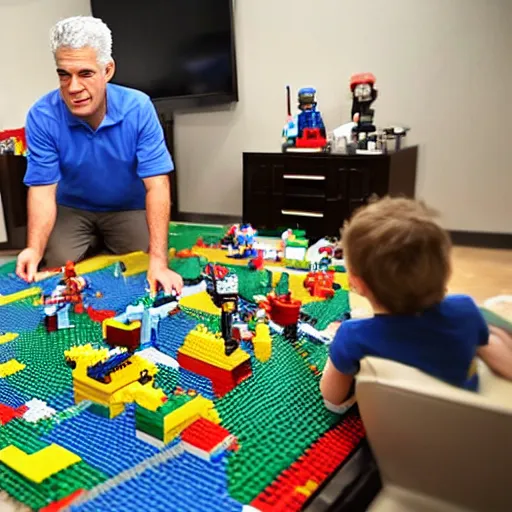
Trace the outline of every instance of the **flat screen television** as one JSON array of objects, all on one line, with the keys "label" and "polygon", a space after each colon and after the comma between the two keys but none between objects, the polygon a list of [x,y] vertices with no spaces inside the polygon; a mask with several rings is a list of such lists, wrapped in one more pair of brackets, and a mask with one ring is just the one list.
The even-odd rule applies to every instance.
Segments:
[{"label": "flat screen television", "polygon": [[233,0],[91,0],[92,15],[101,19],[111,28],[113,40],[113,56],[116,62],[116,71],[112,82],[140,90],[148,94],[155,102],[174,109],[197,107],[238,101],[234,27]]}]

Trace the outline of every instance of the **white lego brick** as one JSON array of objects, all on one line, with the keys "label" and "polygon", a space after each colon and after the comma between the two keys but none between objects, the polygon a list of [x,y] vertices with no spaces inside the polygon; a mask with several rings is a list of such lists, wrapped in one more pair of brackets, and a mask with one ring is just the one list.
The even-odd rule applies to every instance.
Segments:
[{"label": "white lego brick", "polygon": [[141,431],[137,430],[136,431],[136,437],[141,440],[147,443],[148,444],[152,445],[159,449],[161,449],[165,448],[165,443],[162,441]]},{"label": "white lego brick", "polygon": [[50,407],[43,401],[37,399],[33,399],[25,404],[28,408],[28,409],[24,414],[22,418],[31,423],[35,423],[43,419],[49,418],[55,414],[56,410]]},{"label": "white lego brick", "polygon": [[173,358],[161,352],[154,347],[150,347],[137,352],[137,355],[155,364],[160,364],[164,366],[171,367],[179,370],[179,365],[177,361]]}]

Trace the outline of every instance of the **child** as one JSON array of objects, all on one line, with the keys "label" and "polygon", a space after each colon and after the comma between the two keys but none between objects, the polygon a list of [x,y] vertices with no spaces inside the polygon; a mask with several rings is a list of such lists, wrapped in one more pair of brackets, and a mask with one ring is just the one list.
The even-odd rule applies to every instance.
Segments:
[{"label": "child", "polygon": [[334,410],[350,396],[355,375],[359,370],[359,361],[366,356],[374,356],[392,360],[411,366],[455,386],[472,390],[478,390],[478,376],[476,372],[475,357],[479,348],[488,345],[489,329],[477,306],[469,296],[461,295],[445,296],[451,269],[450,257],[451,243],[448,234],[435,222],[433,213],[422,203],[410,199],[386,197],[358,210],[343,230],[343,247],[350,288],[355,292],[367,298],[375,315],[371,318],[345,321],[340,326],[330,347],[330,352],[321,381],[320,388],[327,406]]}]

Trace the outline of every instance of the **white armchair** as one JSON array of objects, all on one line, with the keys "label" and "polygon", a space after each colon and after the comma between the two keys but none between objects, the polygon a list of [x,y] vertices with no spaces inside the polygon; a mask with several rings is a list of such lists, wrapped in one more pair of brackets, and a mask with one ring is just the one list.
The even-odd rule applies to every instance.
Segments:
[{"label": "white armchair", "polygon": [[462,390],[441,382],[414,368],[383,359],[368,357],[361,362],[361,369],[357,377],[356,395],[369,442],[381,474],[383,488],[370,508],[371,512],[449,512],[454,511],[512,512],[512,383],[495,376],[480,362],[481,393]]}]

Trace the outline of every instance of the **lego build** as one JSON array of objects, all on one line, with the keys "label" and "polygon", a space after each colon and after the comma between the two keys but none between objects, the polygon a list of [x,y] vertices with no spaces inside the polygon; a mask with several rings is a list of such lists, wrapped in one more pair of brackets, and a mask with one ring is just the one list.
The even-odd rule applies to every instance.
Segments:
[{"label": "lego build", "polygon": [[150,510],[203,511],[299,511],[315,492],[357,447],[365,432],[354,408],[339,416],[325,408],[318,387],[331,339],[325,330],[330,323],[349,317],[348,291],[342,261],[336,261],[334,243],[326,239],[317,259],[308,266],[305,234],[288,230],[273,244],[259,241],[251,226],[204,226],[172,223],[169,232],[170,266],[182,275],[185,285],[181,296],[150,295],[146,284],[147,254],[135,253],[120,257],[100,256],[43,273],[35,284],[28,285],[14,275],[14,262],[0,268],[0,497],[18,505],[19,510],[130,511]]}]

